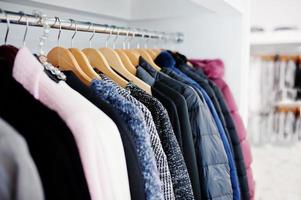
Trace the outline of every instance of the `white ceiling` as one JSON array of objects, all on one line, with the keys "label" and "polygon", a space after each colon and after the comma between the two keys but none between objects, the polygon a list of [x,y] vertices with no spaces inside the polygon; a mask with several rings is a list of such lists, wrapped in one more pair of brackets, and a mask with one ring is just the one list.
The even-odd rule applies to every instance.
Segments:
[{"label": "white ceiling", "polygon": [[241,2],[245,0],[50,0],[0,0],[0,6],[2,1],[13,3],[12,2],[22,5],[32,6],[64,12],[64,11],[75,14],[101,16],[111,17],[112,18],[126,20],[151,20],[169,18],[189,16],[196,15],[202,13],[209,13],[228,14],[239,13],[241,10]]}]

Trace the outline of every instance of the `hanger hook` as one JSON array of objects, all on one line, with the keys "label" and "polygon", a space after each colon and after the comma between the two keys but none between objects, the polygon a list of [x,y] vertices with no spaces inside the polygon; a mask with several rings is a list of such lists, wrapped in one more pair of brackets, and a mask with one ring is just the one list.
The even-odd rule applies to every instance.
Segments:
[{"label": "hanger hook", "polygon": [[154,43],[153,47],[156,48],[158,48],[158,44],[160,43],[160,40],[162,40],[162,35],[159,33],[161,32],[155,31],[155,34],[157,34],[157,37],[154,37],[156,40]]},{"label": "hanger hook", "polygon": [[71,19],[69,20],[74,23],[75,27],[75,30],[71,38],[71,49],[73,46],[73,40],[75,36],[77,33],[77,22],[75,20]]},{"label": "hanger hook", "polygon": [[129,32],[127,32],[132,34],[132,38],[131,36],[130,38],[128,33],[127,45],[127,49],[130,49],[131,44],[130,44],[134,37],[134,33],[133,29],[129,28]]},{"label": "hanger hook", "polygon": [[140,42],[143,40],[144,36],[143,31],[142,33],[141,29],[137,28],[136,29],[138,33],[140,30],[141,34],[141,39],[137,41],[139,42],[136,43],[136,48],[140,48]]},{"label": "hanger hook", "polygon": [[20,11],[19,13],[20,15],[20,19],[19,17],[18,22],[19,24],[21,20],[25,15],[26,14],[22,11]]},{"label": "hanger hook", "polygon": [[5,15],[7,24],[7,28],[5,38],[5,42],[4,40],[6,46],[7,42],[7,41],[10,29],[10,20],[6,11],[3,11]]},{"label": "hanger hook", "polygon": [[28,16],[23,12],[20,12],[21,16],[18,21],[19,23],[21,20],[25,15],[26,19],[26,25],[25,32],[23,38],[23,46],[26,46],[26,39],[29,26]]},{"label": "hanger hook", "polygon": [[54,17],[55,20],[53,24],[50,26],[53,27],[56,23],[58,21],[57,16]]},{"label": "hanger hook", "polygon": [[161,32],[161,38],[162,44],[162,48],[165,48],[165,33],[163,32]]},{"label": "hanger hook", "polygon": [[89,39],[89,48],[91,48],[92,44],[92,39],[94,38],[95,32],[95,28],[93,23],[89,22],[90,24],[88,29],[89,31],[92,25],[93,32],[92,35]]},{"label": "hanger hook", "polygon": [[150,47],[154,48],[154,44],[155,44],[154,40],[156,39],[156,31],[150,31],[150,35],[149,33],[150,39],[149,37],[150,41],[149,39],[150,42],[148,43]]},{"label": "hanger hook", "polygon": [[176,49],[176,45],[178,40],[178,33],[174,33],[176,34],[172,34],[170,35],[171,39],[171,49]]},{"label": "hanger hook", "polygon": [[129,29],[125,29],[126,35],[125,39],[123,41],[123,49],[126,49],[126,45],[128,41],[129,37],[129,31],[130,33]]},{"label": "hanger hook", "polygon": [[106,48],[108,48],[108,42],[111,37],[113,31],[112,28],[108,25],[106,25],[106,30],[109,30],[109,35],[106,39],[105,44]]},{"label": "hanger hook", "polygon": [[169,38],[167,33],[165,32],[163,32],[164,38],[163,36],[164,42],[164,47],[167,48],[167,43]]},{"label": "hanger hook", "polygon": [[164,32],[165,38],[165,42],[164,40],[165,44],[165,48],[168,49],[169,45],[168,42],[169,44],[170,39],[170,35],[168,33]]},{"label": "hanger hook", "polygon": [[[73,19],[69,19],[70,23],[70,24],[69,28],[72,29],[74,22],[74,20]],[[73,44],[73,39],[71,37],[71,49],[73,45],[72,42]],[[73,36],[73,35],[72,34],[72,36]]]},{"label": "hanger hook", "polygon": [[70,24],[69,28],[71,29],[73,25],[74,21],[75,20],[70,19],[69,18]]},{"label": "hanger hook", "polygon": [[61,21],[59,17],[57,16],[55,16],[55,21],[53,25],[51,26],[54,26],[58,20],[59,24],[59,31],[57,39],[57,45],[60,46],[60,40],[62,28],[61,27]]},{"label": "hanger hook", "polygon": [[148,48],[148,43],[151,36],[151,32],[146,29],[144,29],[145,35],[145,39],[144,48]]},{"label": "hanger hook", "polygon": [[44,14],[40,14],[36,13],[35,15],[36,19],[37,17],[38,23],[42,24],[43,28],[43,33],[41,37],[40,35],[39,42],[39,55],[43,55],[44,57],[45,53],[43,49],[45,43],[49,35],[50,30],[50,26],[46,15]]},{"label": "hanger hook", "polygon": [[114,50],[116,46],[116,42],[119,36],[120,30],[121,29],[116,27],[113,29],[115,29],[117,33],[114,39],[113,44],[113,48]]},{"label": "hanger hook", "polygon": [[149,39],[149,31],[146,29],[141,30],[143,31],[144,37],[143,36],[144,40],[144,44],[143,47],[146,48],[147,48],[147,44]]},{"label": "hanger hook", "polygon": [[136,31],[135,30],[137,29],[132,29],[132,36],[129,41],[128,46],[129,49],[130,47],[130,43],[134,38],[136,35]]}]

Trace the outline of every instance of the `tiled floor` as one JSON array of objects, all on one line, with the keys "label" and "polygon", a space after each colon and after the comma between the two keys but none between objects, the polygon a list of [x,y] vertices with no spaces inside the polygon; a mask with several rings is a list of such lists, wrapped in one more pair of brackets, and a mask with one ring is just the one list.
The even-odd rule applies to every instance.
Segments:
[{"label": "tiled floor", "polygon": [[252,147],[253,157],[253,170],[254,176],[256,183],[256,200],[301,200],[301,143],[284,147],[277,147],[268,145],[261,147]]}]

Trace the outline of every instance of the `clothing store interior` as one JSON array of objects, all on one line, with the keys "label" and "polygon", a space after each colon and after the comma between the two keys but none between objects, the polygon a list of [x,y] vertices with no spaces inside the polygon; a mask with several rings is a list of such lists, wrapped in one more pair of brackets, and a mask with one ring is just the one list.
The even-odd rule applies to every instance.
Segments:
[{"label": "clothing store interior", "polygon": [[301,200],[301,25],[301,0],[97,0],[0,0],[0,89],[2,93],[0,100],[0,200]]}]

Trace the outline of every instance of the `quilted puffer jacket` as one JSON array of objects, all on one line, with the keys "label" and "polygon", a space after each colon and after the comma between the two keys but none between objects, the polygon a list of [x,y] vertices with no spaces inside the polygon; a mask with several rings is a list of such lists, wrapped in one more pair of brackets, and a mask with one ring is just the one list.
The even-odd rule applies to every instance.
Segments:
[{"label": "quilted puffer jacket", "polygon": [[218,86],[222,93],[226,102],[230,112],[235,125],[235,127],[239,137],[239,141],[242,149],[245,163],[246,171],[247,169],[248,184],[250,197],[249,199],[253,200],[254,198],[255,189],[253,176],[251,166],[252,161],[252,157],[249,143],[246,136],[246,130],[242,120],[238,112],[238,109],[233,97],[232,93],[227,83],[223,80],[224,74],[224,65],[222,61],[218,59],[214,60],[188,60],[197,68],[201,68],[210,80],[211,79]]},{"label": "quilted puffer jacket", "polygon": [[227,105],[222,94],[219,89],[216,85],[212,80],[208,80],[201,70],[182,65],[178,67],[188,75],[199,83],[203,87],[204,87],[213,102],[215,107],[219,114],[221,120],[225,129],[226,134],[228,134],[229,138],[228,140],[232,147],[239,181],[241,198],[243,200],[248,200],[250,195],[249,194],[248,182],[244,159],[242,150],[240,144],[239,138],[233,121]]}]

